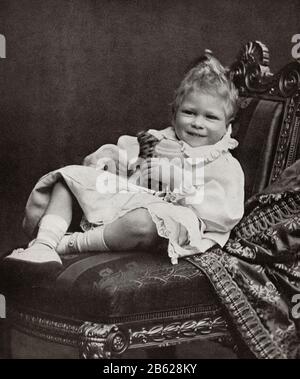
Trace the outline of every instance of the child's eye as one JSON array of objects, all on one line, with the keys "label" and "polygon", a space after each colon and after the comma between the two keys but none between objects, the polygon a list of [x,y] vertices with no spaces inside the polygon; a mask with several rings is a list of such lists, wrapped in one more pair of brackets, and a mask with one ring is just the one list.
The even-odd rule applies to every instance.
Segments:
[{"label": "child's eye", "polygon": [[189,115],[193,115],[196,113],[192,111],[187,109],[183,109],[182,112],[183,113]]},{"label": "child's eye", "polygon": [[207,118],[211,120],[219,120],[219,117],[212,114],[209,114],[205,116],[207,117]]}]

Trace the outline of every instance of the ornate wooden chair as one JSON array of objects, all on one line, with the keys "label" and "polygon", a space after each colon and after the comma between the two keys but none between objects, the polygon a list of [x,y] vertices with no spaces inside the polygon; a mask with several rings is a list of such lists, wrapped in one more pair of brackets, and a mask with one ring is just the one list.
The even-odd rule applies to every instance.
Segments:
[{"label": "ornate wooden chair", "polygon": [[[173,266],[164,252],[139,252],[129,252],[74,255],[63,258],[63,268],[59,271],[34,273],[20,271],[17,265],[0,265],[0,292],[5,294],[7,302],[7,323],[9,351],[12,357],[68,357],[97,358],[130,357],[130,352],[139,349],[159,348],[196,341],[216,341],[241,352],[244,347],[235,328],[231,323],[226,309],[214,292],[214,287],[201,270],[185,259]],[[244,168],[246,183],[246,199],[277,179],[280,173],[300,156],[299,134],[300,130],[300,109],[299,94],[300,62],[294,61],[274,75],[269,70],[269,51],[262,43],[255,41],[246,44],[231,67],[231,74],[240,92],[240,109],[233,125],[233,133],[240,143],[235,153]]]}]

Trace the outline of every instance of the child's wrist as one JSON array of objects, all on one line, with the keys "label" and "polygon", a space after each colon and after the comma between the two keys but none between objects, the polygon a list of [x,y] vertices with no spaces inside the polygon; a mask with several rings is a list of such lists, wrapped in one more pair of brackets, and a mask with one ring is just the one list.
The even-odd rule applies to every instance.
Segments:
[{"label": "child's wrist", "polygon": [[[184,181],[183,180],[179,187],[177,191],[179,193],[185,195],[194,195],[196,191],[196,190],[195,186],[191,183],[188,183]],[[176,190],[177,189],[173,190],[176,191]]]}]

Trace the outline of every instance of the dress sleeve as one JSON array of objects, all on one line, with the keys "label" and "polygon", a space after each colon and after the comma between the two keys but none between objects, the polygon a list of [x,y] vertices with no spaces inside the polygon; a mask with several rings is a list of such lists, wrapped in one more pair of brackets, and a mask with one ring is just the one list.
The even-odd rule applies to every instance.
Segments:
[{"label": "dress sleeve", "polygon": [[186,206],[194,210],[198,218],[202,220],[206,226],[206,231],[218,232],[225,233],[231,231],[234,226],[239,222],[243,215],[244,209],[244,175],[241,167],[238,161],[230,155],[226,155],[204,166],[204,176],[202,185],[193,186],[185,196],[184,201]]},{"label": "dress sleeve", "polygon": [[130,170],[134,165],[138,159],[140,147],[139,149],[139,143],[137,137],[127,135],[123,135],[118,139],[118,143],[117,144],[118,148],[125,152],[126,154],[128,165],[128,169]]},{"label": "dress sleeve", "polygon": [[121,162],[123,166],[127,169],[137,158],[139,153],[139,145],[136,137],[131,136],[127,135],[122,135],[124,136],[119,137],[117,144],[104,144],[98,149],[83,159],[83,165],[92,167],[96,167],[100,168],[100,166],[105,164],[109,160],[113,160],[117,163]]}]

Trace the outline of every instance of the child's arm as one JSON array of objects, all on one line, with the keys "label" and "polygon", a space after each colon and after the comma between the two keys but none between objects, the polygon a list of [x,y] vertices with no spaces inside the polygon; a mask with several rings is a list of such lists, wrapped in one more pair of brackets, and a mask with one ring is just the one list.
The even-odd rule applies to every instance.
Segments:
[{"label": "child's arm", "polygon": [[119,149],[117,145],[109,144],[105,144],[98,149],[94,152],[84,158],[83,163],[84,166],[94,167],[95,168],[99,168],[100,164],[100,160],[105,159],[111,159],[117,161],[119,153]]},{"label": "child's arm", "polygon": [[83,165],[96,168],[97,169],[104,169],[104,168],[113,173],[117,173],[126,176],[129,169],[132,164],[137,158],[139,150],[138,142],[136,137],[124,135],[119,138],[117,145],[111,144],[106,144],[102,146],[97,150],[83,159]]},{"label": "child's arm", "polygon": [[227,159],[218,159],[206,166],[204,172],[204,184],[200,187],[195,186],[185,198],[185,205],[194,210],[200,220],[205,221],[206,230],[225,233],[231,231],[235,225],[239,222],[243,215],[244,209],[244,174],[238,162],[232,156]]},{"label": "child's arm", "polygon": [[198,218],[205,222],[206,230],[210,230],[216,232],[227,233],[236,225],[243,215],[244,205],[244,174],[237,160],[230,156],[226,156],[218,159],[204,166],[199,162],[201,164],[192,167],[186,160],[184,168],[172,165],[166,160],[153,159],[148,161],[141,169],[143,179],[150,177],[159,179],[163,184],[163,188],[172,191],[170,199],[175,203],[189,207],[195,212]]}]

